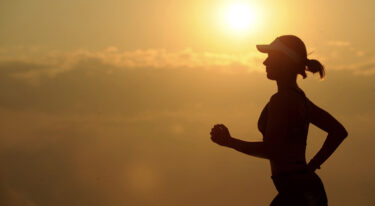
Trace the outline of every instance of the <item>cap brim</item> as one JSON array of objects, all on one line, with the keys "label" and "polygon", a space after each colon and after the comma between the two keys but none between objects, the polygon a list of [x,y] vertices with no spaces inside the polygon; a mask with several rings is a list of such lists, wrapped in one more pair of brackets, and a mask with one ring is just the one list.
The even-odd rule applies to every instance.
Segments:
[{"label": "cap brim", "polygon": [[258,50],[259,51],[263,53],[269,53],[271,49],[270,45],[256,45],[256,47]]}]

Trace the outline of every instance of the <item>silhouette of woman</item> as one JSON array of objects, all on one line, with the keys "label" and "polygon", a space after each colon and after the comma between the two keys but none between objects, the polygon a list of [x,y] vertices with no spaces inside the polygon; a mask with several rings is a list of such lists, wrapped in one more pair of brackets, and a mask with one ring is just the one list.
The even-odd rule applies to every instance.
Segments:
[{"label": "silhouette of woman", "polygon": [[[259,51],[268,54],[268,58],[262,63],[266,66],[267,78],[277,82],[278,92],[271,96],[269,101],[262,111],[258,121],[258,128],[264,137],[262,142],[247,142],[232,137],[224,124],[215,124],[210,133],[212,141],[222,146],[228,147],[252,156],[268,159],[270,163],[273,183],[279,193],[271,202],[270,206],[283,205],[296,205],[300,206],[307,205],[327,205],[328,203],[324,187],[321,180],[315,172],[330,156],[348,135],[346,129],[332,116],[309,100],[298,86],[296,80],[299,73],[306,79],[306,70],[314,73],[319,72],[321,78],[324,78],[324,67],[319,61],[308,59],[305,44],[298,37],[291,35],[286,35],[276,38],[270,45],[256,45]],[[307,165],[305,157],[306,144],[309,122],[329,133],[322,147]]]}]

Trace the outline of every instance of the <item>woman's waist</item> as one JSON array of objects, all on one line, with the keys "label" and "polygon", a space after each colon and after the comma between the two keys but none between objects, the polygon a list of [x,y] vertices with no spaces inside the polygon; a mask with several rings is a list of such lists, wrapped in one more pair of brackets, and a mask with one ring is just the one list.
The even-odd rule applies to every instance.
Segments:
[{"label": "woman's waist", "polygon": [[280,143],[268,141],[264,142],[270,156],[270,159],[275,161],[280,160],[293,160],[298,159],[296,160],[301,160],[305,158],[306,146],[305,144],[293,144],[280,142]]},{"label": "woman's waist", "polygon": [[270,160],[271,170],[273,176],[281,174],[286,174],[303,171],[307,171],[308,169],[306,161],[304,158],[297,158],[299,159],[280,160],[276,161],[272,160]]}]

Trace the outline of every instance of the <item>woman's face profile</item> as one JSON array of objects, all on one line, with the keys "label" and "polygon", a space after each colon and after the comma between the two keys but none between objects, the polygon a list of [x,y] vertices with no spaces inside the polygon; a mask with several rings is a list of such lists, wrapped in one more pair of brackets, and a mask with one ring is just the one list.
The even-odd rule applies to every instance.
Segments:
[{"label": "woman's face profile", "polygon": [[266,59],[263,63],[266,67],[267,77],[268,79],[275,80],[285,77],[290,74],[290,70],[288,70],[288,67],[290,67],[290,61],[288,57],[284,54],[282,52],[276,51],[270,51],[267,58]]}]

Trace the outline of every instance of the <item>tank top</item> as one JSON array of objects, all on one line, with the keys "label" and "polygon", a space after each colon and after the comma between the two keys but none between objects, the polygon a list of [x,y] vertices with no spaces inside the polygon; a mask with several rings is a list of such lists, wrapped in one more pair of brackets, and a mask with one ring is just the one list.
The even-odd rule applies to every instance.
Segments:
[{"label": "tank top", "polygon": [[[307,107],[307,98],[302,90],[298,90],[293,88],[287,90],[295,92],[303,96],[304,100],[304,104],[302,109],[302,105],[298,105],[298,108],[293,108],[297,110],[297,116],[292,117],[292,119],[288,119],[291,121],[288,125],[287,131],[288,137],[287,142],[293,143],[306,144],[306,139],[309,125]],[[267,124],[267,120],[268,116],[267,115],[269,102],[268,102],[263,109],[258,120],[258,130],[262,133],[264,141],[264,138]]]},{"label": "tank top", "polygon": [[[278,172],[278,171],[294,167],[297,165],[305,165],[306,163],[305,157],[306,145],[309,123],[307,112],[307,99],[303,91],[292,88],[282,91],[283,92],[290,92],[291,97],[298,97],[293,99],[300,100],[297,98],[303,97],[303,104],[292,104],[288,105],[288,114],[287,135],[281,139],[277,139],[278,137],[267,137],[270,138],[276,138],[274,139],[265,139],[265,135],[267,123],[267,116],[269,101],[264,107],[258,120],[258,130],[262,133],[264,142],[274,142],[278,143],[276,147],[275,152],[283,161],[276,160],[272,160],[271,167],[274,165],[273,172]],[[294,96],[293,94],[299,94],[298,96]]]}]

